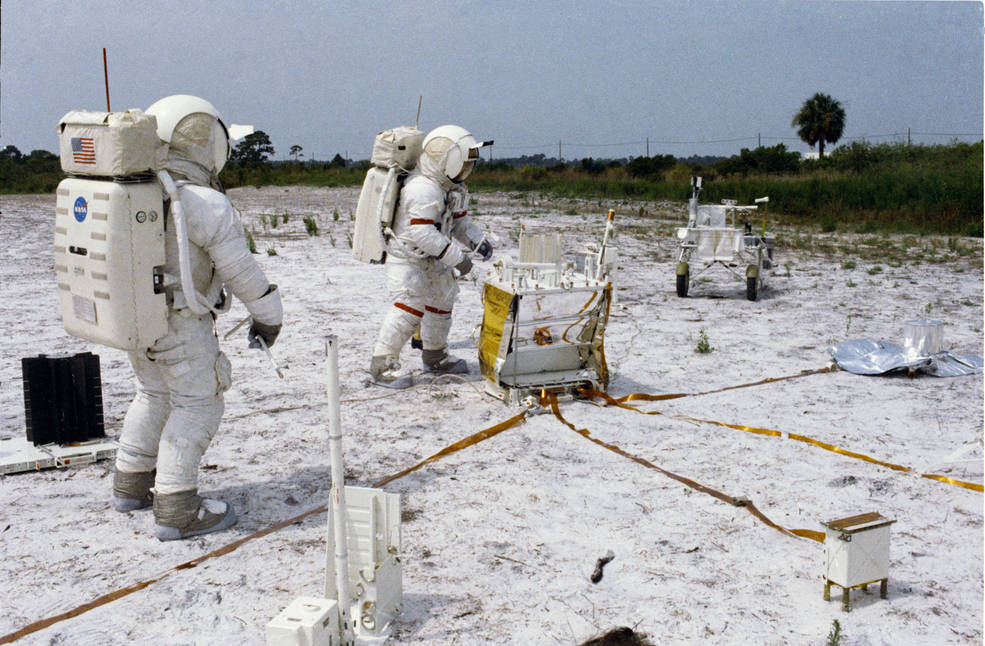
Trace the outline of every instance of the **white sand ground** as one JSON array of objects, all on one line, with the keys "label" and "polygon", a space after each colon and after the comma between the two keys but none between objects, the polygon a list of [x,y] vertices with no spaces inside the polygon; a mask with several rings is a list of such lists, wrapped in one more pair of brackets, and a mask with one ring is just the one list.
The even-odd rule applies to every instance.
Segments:
[{"label": "white sand ground", "polygon": [[[736,390],[640,405],[662,417],[574,402],[561,404],[564,417],[623,450],[730,495],[748,497],[772,520],[788,528],[820,529],[822,521],[874,510],[893,520],[888,600],[854,591],[851,613],[842,613],[838,594],[823,602],[824,545],[783,535],[747,514],[587,441],[547,413],[387,485],[402,494],[405,607],[391,644],[573,644],[613,626],[628,625],[665,644],[822,644],[837,618],[847,645],[982,644],[983,572],[983,494],[874,465],[803,444],[683,419],[689,417],[798,433],[882,460],[981,484],[982,480],[983,378],[861,377],[838,371]],[[243,188],[230,193],[256,237],[260,261],[285,296],[285,328],[273,351],[291,366],[280,381],[259,353],[247,350],[243,331],[222,343],[235,368],[222,427],[202,462],[201,491],[233,502],[242,520],[230,531],[180,542],[158,543],[149,512],[119,514],[110,509],[110,463],[0,477],[0,636],[129,585],[172,572],[143,590],[20,639],[20,644],[264,644],[264,625],[295,597],[319,594],[324,575],[324,512],[186,570],[171,568],[325,502],[330,484],[326,437],[324,336],[339,335],[347,475],[351,484],[369,485],[514,412],[483,393],[471,336],[482,315],[478,287],[464,281],[452,332],[452,350],[470,361],[469,381],[441,381],[394,394],[364,385],[370,352],[386,301],[382,269],[353,261],[347,241],[357,189]],[[832,234],[811,236],[781,226],[769,289],[757,303],[745,300],[743,284],[715,273],[683,300],[674,295],[674,247],[669,226],[683,219],[684,205],[552,200],[520,195],[478,194],[472,211],[505,253],[514,252],[519,221],[563,228],[568,251],[601,237],[606,209],[616,208],[621,265],[606,345],[613,395],[705,391],[825,367],[827,345],[863,336],[901,343],[904,320],[932,317],[946,321],[947,346],[979,357],[983,353],[982,240],[959,240],[975,251],[959,256],[942,240]],[[0,278],[4,299],[0,354],[0,437],[24,435],[21,356],[91,350],[101,355],[106,431],[115,437],[134,388],[125,354],[67,337],[59,321],[51,249],[54,196],[2,196]],[[611,549],[615,555],[598,585],[588,581],[597,559]],[[240,303],[218,323],[221,335],[246,313]],[[970,443],[973,462],[946,463],[949,456]],[[321,235],[306,236],[302,217],[315,217]],[[714,351],[694,352],[702,330]],[[270,228],[269,217],[287,213],[289,222]]]}]

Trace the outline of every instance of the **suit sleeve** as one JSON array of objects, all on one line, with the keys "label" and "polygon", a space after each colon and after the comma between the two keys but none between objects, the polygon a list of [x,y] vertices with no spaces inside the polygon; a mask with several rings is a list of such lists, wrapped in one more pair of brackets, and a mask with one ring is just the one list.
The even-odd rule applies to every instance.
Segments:
[{"label": "suit sleeve", "polygon": [[282,308],[279,291],[269,281],[249,250],[239,216],[225,195],[213,190],[199,187],[187,187],[192,190],[182,190],[181,197],[188,219],[189,240],[207,252],[221,281],[233,294],[243,302],[255,320],[270,325],[282,324]]}]

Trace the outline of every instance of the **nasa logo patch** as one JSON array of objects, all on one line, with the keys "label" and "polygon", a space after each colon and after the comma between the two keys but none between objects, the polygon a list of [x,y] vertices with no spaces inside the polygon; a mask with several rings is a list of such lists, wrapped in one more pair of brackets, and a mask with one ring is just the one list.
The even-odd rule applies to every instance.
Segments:
[{"label": "nasa logo patch", "polygon": [[74,204],[73,210],[76,221],[80,223],[84,221],[87,215],[88,204],[84,197],[78,197]]}]

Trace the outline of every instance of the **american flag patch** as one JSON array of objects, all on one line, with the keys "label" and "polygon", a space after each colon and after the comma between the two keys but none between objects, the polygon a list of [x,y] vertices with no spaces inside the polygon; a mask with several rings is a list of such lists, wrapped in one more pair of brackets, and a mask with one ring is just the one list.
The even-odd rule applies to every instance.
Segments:
[{"label": "american flag patch", "polygon": [[73,161],[78,164],[96,164],[96,159],[94,140],[92,137],[72,137],[71,142]]}]

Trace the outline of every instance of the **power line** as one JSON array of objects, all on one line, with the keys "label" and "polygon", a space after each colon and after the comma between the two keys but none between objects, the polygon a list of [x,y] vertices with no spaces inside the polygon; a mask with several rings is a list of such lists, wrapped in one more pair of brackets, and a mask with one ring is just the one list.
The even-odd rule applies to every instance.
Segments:
[{"label": "power line", "polygon": [[642,145],[646,142],[643,139],[638,141],[611,143],[588,144],[564,142],[564,146],[581,147],[608,147],[621,146]]},{"label": "power line", "polygon": [[916,135],[927,136],[975,136],[982,137],[982,132],[972,133],[926,133],[914,132],[910,134]]},{"label": "power line", "polygon": [[[751,135],[743,137],[726,137],[706,139],[666,140],[647,138],[629,141],[589,143],[571,142],[561,140],[536,144],[517,145],[505,144],[496,144],[497,149],[504,150],[549,150],[562,143],[564,147],[583,148],[605,148],[635,146],[648,149],[649,144],[660,145],[705,145],[754,141],[761,144],[761,140],[801,142],[799,137],[789,136]],[[941,137],[982,137],[982,132],[966,132],[954,133],[932,132],[891,132],[893,133],[864,134],[840,138],[838,142],[848,142],[887,138],[901,138],[916,136]]]},{"label": "power line", "polygon": [[668,140],[664,141],[650,139],[651,143],[654,143],[668,145],[685,145],[702,144],[725,143],[732,143],[752,140],[756,140],[758,136],[748,136],[748,137],[713,139],[686,141],[680,141]]},{"label": "power line", "polygon": [[[706,139],[695,139],[665,140],[646,137],[635,140],[591,143],[569,142],[562,139],[549,142],[526,144],[496,143],[495,148],[502,151],[538,151],[549,155],[556,152],[559,147],[589,149],[602,149],[622,147],[639,147],[640,153],[646,152],[649,157],[650,146],[679,146],[686,145],[695,146],[750,142],[755,142],[759,145],[766,141],[779,142],[795,142],[800,143],[804,141],[796,136],[778,136],[759,134],[741,137],[718,137]],[[911,142],[912,137],[982,137],[982,132],[902,132],[871,134],[863,134],[840,138],[837,144],[891,138],[897,138],[903,141]],[[333,155],[328,155],[325,159],[330,159]]]}]

